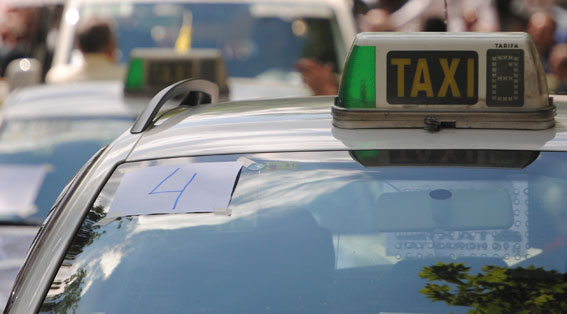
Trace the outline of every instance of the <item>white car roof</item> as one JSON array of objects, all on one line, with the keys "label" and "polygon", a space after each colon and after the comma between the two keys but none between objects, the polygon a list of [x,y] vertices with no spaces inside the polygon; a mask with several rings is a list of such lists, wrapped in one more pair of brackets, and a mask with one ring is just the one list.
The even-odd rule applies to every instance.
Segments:
[{"label": "white car roof", "polygon": [[121,82],[113,81],[106,82],[92,82],[76,83],[56,85],[45,85],[29,87],[16,90],[6,99],[2,112],[3,119],[30,119],[76,117],[132,117],[133,113],[123,101],[122,91],[123,87]]},{"label": "white car roof", "polygon": [[555,103],[558,109],[555,127],[547,130],[443,129],[438,132],[432,133],[422,129],[341,129],[333,126],[330,108],[334,101],[333,97],[320,97],[249,101],[214,105],[194,114],[188,111],[169,118],[144,133],[129,155],[128,160],[139,160],[183,156],[268,152],[346,150],[381,149],[476,149],[501,150],[567,151],[567,96],[555,96]]}]

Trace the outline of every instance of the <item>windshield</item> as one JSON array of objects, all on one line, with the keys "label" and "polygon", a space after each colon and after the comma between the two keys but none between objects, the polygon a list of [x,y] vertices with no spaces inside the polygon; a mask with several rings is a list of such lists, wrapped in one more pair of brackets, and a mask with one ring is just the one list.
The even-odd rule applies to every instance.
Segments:
[{"label": "windshield", "polygon": [[[502,312],[559,312],[566,307],[567,217],[567,157],[566,153],[497,151],[357,151],[353,152],[281,153],[187,158],[127,163],[118,167],[97,198],[70,246],[41,308],[44,313],[113,313],[136,312],[185,313],[269,312],[282,313],[462,313],[472,310]],[[229,196],[228,207],[183,209],[204,200],[206,192],[185,199],[185,195],[225,183],[228,188],[214,197]],[[205,172],[217,175],[209,186],[198,180]],[[197,169],[191,178],[180,173],[188,168]],[[115,215],[118,207],[129,215]],[[171,214],[160,211],[163,204]]]},{"label": "windshield", "polygon": [[0,224],[40,224],[47,215],[58,194],[72,177],[88,159],[102,147],[110,142],[131,124],[131,119],[123,118],[111,119],[113,118],[91,118],[15,119],[5,121],[0,137]]},{"label": "windshield", "polygon": [[[261,76],[282,80],[300,79],[295,70],[295,62],[301,58],[316,58],[322,62],[332,64],[337,72],[339,63],[337,49],[346,50],[346,46],[341,39],[333,11],[327,6],[296,3],[285,4],[213,3],[129,3],[115,4],[85,4],[79,12],[81,18],[95,16],[112,21],[117,32],[120,62],[124,63],[128,61],[131,49],[138,47],[151,48],[174,48],[179,40],[189,42],[192,48],[213,48],[221,51],[227,66],[230,77],[238,77],[253,78]],[[189,38],[185,38],[188,34],[183,27],[190,30]]]}]

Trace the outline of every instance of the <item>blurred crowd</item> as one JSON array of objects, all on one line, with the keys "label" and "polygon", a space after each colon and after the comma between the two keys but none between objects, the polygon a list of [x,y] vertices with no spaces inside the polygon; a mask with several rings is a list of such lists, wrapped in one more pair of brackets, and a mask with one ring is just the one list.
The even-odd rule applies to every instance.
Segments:
[{"label": "blurred crowd", "polygon": [[357,18],[358,26],[360,31],[399,31],[403,32],[426,31],[473,32],[526,32],[530,34],[539,53],[543,65],[548,77],[549,89],[557,93],[567,93],[567,0],[411,0],[406,1],[392,0],[370,1],[355,0],[354,13]]},{"label": "blurred crowd", "polygon": [[[373,0],[343,0],[352,2],[353,12],[359,31],[394,31],[405,32],[409,31],[490,32],[524,31],[530,34],[540,55],[542,63],[547,74],[549,89],[557,93],[567,93],[567,0]],[[49,9],[14,5],[20,1],[8,0],[0,3],[0,77],[5,76],[10,61],[22,57],[33,57],[42,61],[44,76],[49,68],[64,0],[53,1]],[[310,59],[302,59],[297,64],[297,69],[302,75],[304,81],[316,95],[337,93],[338,80],[332,66]]]},{"label": "blurred crowd", "polygon": [[[385,0],[373,1],[353,0],[353,10],[360,32],[465,32],[526,32],[530,34],[539,53],[546,73],[549,88],[553,93],[562,94],[567,93],[567,0],[406,0]],[[302,73],[304,80],[311,88],[316,95],[337,94],[338,80],[330,71],[330,66],[313,60],[301,60],[298,64],[298,70]]]},{"label": "blurred crowd", "polygon": [[56,34],[63,8],[63,1],[33,1],[1,0],[0,3],[0,76],[4,76],[7,66],[12,59],[23,57],[34,57],[41,61],[44,65],[45,69],[49,68],[51,57],[56,41]]}]

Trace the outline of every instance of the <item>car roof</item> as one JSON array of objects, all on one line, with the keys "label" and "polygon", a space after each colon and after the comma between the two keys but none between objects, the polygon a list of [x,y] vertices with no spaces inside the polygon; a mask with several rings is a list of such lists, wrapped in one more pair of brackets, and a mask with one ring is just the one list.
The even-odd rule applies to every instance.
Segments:
[{"label": "car roof", "polygon": [[116,81],[109,81],[107,82],[89,82],[54,85],[45,85],[22,88],[15,91],[6,99],[2,113],[4,119],[30,119],[76,117],[133,117],[133,114],[126,104],[122,100],[123,83]]},{"label": "car roof", "polygon": [[567,151],[567,96],[555,96],[555,103],[558,107],[555,127],[547,130],[447,129],[432,133],[422,129],[342,129],[332,126],[331,107],[334,97],[319,97],[245,101],[229,103],[220,103],[195,111],[187,111],[159,121],[157,125],[143,134],[129,155],[128,161],[187,156],[269,152],[348,150],[379,149],[473,149],[508,150]]}]

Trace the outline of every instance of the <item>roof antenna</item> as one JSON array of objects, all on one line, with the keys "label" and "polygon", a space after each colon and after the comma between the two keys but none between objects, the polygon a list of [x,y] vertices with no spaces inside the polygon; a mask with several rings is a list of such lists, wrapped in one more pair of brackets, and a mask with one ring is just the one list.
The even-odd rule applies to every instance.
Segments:
[{"label": "roof antenna", "polygon": [[445,16],[444,22],[445,24],[445,29],[447,33],[448,31],[448,9],[447,0],[444,0]]}]

